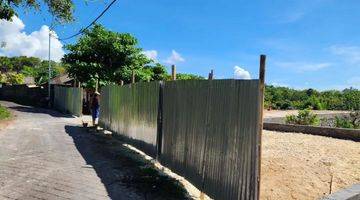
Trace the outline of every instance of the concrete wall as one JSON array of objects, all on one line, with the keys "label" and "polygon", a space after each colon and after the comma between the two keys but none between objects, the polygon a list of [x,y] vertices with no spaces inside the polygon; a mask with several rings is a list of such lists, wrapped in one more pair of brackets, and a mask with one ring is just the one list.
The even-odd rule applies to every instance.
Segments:
[{"label": "concrete wall", "polygon": [[359,200],[360,198],[360,183],[358,184],[356,184],[350,187],[337,192],[325,197],[319,200]]}]

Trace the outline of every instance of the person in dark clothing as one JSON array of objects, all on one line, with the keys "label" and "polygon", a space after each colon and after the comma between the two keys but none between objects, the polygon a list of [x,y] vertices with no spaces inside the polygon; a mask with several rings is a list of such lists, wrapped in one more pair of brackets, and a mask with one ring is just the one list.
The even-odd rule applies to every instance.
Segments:
[{"label": "person in dark clothing", "polygon": [[100,98],[100,94],[99,92],[95,92],[92,99],[91,104],[91,109],[93,125],[96,126],[97,124],[97,122],[96,122],[99,116],[100,108],[99,100]]}]

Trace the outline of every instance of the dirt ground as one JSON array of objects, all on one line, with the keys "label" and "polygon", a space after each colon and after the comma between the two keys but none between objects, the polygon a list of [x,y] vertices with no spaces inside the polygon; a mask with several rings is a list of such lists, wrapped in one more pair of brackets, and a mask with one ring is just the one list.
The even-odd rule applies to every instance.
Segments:
[{"label": "dirt ground", "polygon": [[332,187],[332,191],[334,192],[360,182],[360,143],[347,140],[343,140],[319,136],[309,135],[298,133],[285,133],[263,130],[262,157],[261,184],[261,200],[267,200],[298,199],[304,200],[317,199],[325,195],[329,194],[331,177],[333,176]]}]

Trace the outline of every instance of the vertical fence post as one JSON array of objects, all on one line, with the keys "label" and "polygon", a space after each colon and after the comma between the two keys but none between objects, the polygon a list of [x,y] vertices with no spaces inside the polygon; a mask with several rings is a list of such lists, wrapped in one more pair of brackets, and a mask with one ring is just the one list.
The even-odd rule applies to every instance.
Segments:
[{"label": "vertical fence post", "polygon": [[132,70],[132,78],[131,83],[134,84],[135,82],[135,72],[136,71]]},{"label": "vertical fence post", "polygon": [[120,80],[120,86],[123,86],[124,85],[124,81],[122,80]]},{"label": "vertical fence post", "polygon": [[163,127],[163,98],[164,82],[160,81],[159,88],[158,112],[157,121],[157,134],[156,151],[157,149],[156,158],[159,162],[160,160],[160,159],[162,148]]},{"label": "vertical fence post", "polygon": [[213,80],[214,70],[211,70],[208,76],[208,80]]},{"label": "vertical fence post", "polygon": [[261,173],[261,142],[262,138],[263,120],[264,98],[265,84],[265,73],[266,59],[266,55],[260,55],[260,60],[259,79],[259,116],[258,114],[259,120],[258,118],[259,123],[259,127],[257,139],[257,146],[258,144],[257,151],[258,162],[257,169],[257,186],[256,199],[260,199],[260,183],[261,177],[260,179]]},{"label": "vertical fence post", "polygon": [[172,65],[172,80],[176,80],[176,66],[174,65]]}]

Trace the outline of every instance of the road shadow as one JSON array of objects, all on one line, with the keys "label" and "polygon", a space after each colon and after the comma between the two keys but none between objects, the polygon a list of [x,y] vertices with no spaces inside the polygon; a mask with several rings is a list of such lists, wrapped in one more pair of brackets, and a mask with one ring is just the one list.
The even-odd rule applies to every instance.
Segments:
[{"label": "road shadow", "polygon": [[69,114],[64,114],[59,112],[55,110],[43,108],[35,107],[21,105],[17,105],[15,106],[8,106],[8,108],[19,112],[34,113],[48,114],[49,115],[53,117],[74,118],[73,117],[73,116]]},{"label": "road shadow", "polygon": [[146,160],[140,155],[124,146],[124,143],[117,138],[111,138],[99,133],[94,132],[89,132],[90,129],[74,126],[67,125],[65,128],[66,133],[73,138],[74,144],[88,165],[94,169],[104,185],[110,198],[115,200],[126,199],[157,199],[161,200],[170,199],[189,199],[187,192],[183,187],[180,182],[156,170],[151,162]]}]

